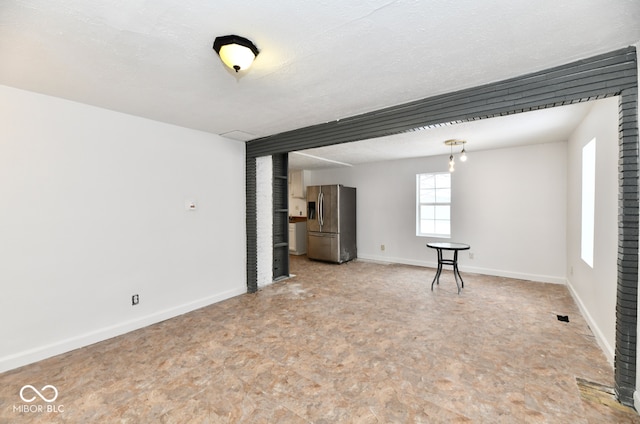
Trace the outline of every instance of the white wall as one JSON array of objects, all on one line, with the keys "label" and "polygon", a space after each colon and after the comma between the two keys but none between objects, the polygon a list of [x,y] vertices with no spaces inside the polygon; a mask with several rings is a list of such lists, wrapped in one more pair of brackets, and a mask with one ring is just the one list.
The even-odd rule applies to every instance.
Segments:
[{"label": "white wall", "polygon": [[[245,197],[244,144],[209,134],[11,88],[0,85],[0,313],[0,372],[104,339],[246,292],[245,251]],[[140,295],[140,305],[131,306],[131,295]],[[193,199],[198,209],[190,211],[184,205]]]},{"label": "white wall", "polygon": [[256,208],[258,213],[256,218],[257,256],[257,283],[258,287],[263,287],[273,283],[273,160],[272,156],[256,157]]},{"label": "white wall", "polygon": [[[539,281],[564,283],[566,279],[566,142],[544,144],[495,150],[474,152],[472,144],[468,144],[469,159],[465,164],[458,163],[452,178],[453,189],[452,208],[452,241],[469,243],[475,259],[470,259],[468,252],[464,252],[459,256],[460,270]],[[385,162],[312,172],[309,185],[339,183],[357,188],[358,257],[370,259],[427,266],[436,266],[436,253],[424,245],[435,238],[416,237],[416,174],[426,172],[447,172],[448,156],[442,156]],[[379,248],[384,243],[385,251]]]},{"label": "white wall", "polygon": [[[613,97],[595,103],[590,112],[570,138],[568,144],[568,160],[567,235],[567,272],[568,284],[582,311],[600,344],[612,364],[614,359],[617,279],[618,210],[618,97]],[[582,147],[596,137],[596,176],[594,246],[594,267],[592,268],[581,259],[581,199]]]}]

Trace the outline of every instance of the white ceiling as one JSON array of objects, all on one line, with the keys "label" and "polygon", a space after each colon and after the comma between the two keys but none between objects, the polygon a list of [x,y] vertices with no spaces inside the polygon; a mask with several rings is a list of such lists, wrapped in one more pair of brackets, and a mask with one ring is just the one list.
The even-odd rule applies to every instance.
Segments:
[{"label": "white ceiling", "polygon": [[[526,1],[500,0],[395,0],[236,1],[226,0],[1,0],[0,5],[0,84],[6,85],[243,140],[270,135],[533,72],[638,43],[640,39],[640,3],[636,0],[548,0]],[[236,34],[252,39],[261,51],[252,67],[245,73],[235,74],[221,63],[211,46],[216,35]],[[418,136],[425,151],[440,145],[444,135],[430,136],[417,132],[393,138],[398,151],[414,136]],[[342,146],[347,163],[380,148],[380,140],[354,155],[354,147]],[[463,132],[477,135],[485,122],[465,124]],[[481,143],[469,137],[469,151]],[[512,125],[511,117],[506,117],[503,125]],[[486,135],[494,141],[501,135]]]},{"label": "white ceiling", "polygon": [[[566,141],[591,108],[595,101],[569,105],[494,118],[443,126],[385,137],[293,152],[289,156],[289,168],[293,170],[306,170],[342,167],[372,162],[438,155],[449,155],[452,148],[444,144],[444,140],[457,139],[466,141],[465,150],[471,156],[475,151],[544,143]],[[457,147],[452,150],[458,155],[462,147]]]}]

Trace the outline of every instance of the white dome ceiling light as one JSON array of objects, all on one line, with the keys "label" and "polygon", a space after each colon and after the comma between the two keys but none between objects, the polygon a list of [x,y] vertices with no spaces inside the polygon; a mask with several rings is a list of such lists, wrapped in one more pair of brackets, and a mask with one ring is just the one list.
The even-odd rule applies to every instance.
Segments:
[{"label": "white dome ceiling light", "polygon": [[245,70],[250,67],[259,52],[256,46],[249,39],[235,35],[228,35],[215,38],[213,48],[219,55],[223,63],[237,72],[241,70]]}]

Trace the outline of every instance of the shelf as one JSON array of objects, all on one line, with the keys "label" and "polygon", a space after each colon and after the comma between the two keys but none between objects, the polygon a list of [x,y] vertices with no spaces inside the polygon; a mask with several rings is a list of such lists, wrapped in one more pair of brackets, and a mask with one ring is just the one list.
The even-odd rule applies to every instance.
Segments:
[{"label": "shelf", "polygon": [[272,209],[273,211],[273,280],[284,277],[289,276],[289,255],[288,232],[288,191],[289,187],[288,180],[288,154],[275,154],[272,156],[273,170],[273,191],[272,195],[273,203]]}]

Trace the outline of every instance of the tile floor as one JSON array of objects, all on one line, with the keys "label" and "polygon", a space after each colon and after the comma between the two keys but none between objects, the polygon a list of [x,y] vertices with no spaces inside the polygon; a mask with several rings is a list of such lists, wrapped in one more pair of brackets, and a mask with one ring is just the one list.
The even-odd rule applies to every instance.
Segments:
[{"label": "tile floor", "polygon": [[[640,418],[633,410],[582,396],[577,379],[612,387],[614,374],[565,286],[462,273],[467,287],[457,296],[451,272],[444,272],[440,286],[429,291],[434,269],[354,261],[340,266],[309,261],[304,257],[292,257],[291,272],[298,275],[252,294],[243,295],[125,335],[5,373],[0,375],[0,423],[58,422],[73,423],[529,423],[640,423]],[[28,411],[15,410],[23,405],[18,392],[27,383],[39,388],[49,384],[58,389],[58,398],[50,405],[37,398]],[[569,315],[570,323],[557,321],[557,315]],[[41,393],[50,398],[54,389],[47,388]],[[28,387],[24,397],[36,396]],[[37,411],[37,405],[54,410]]]}]

